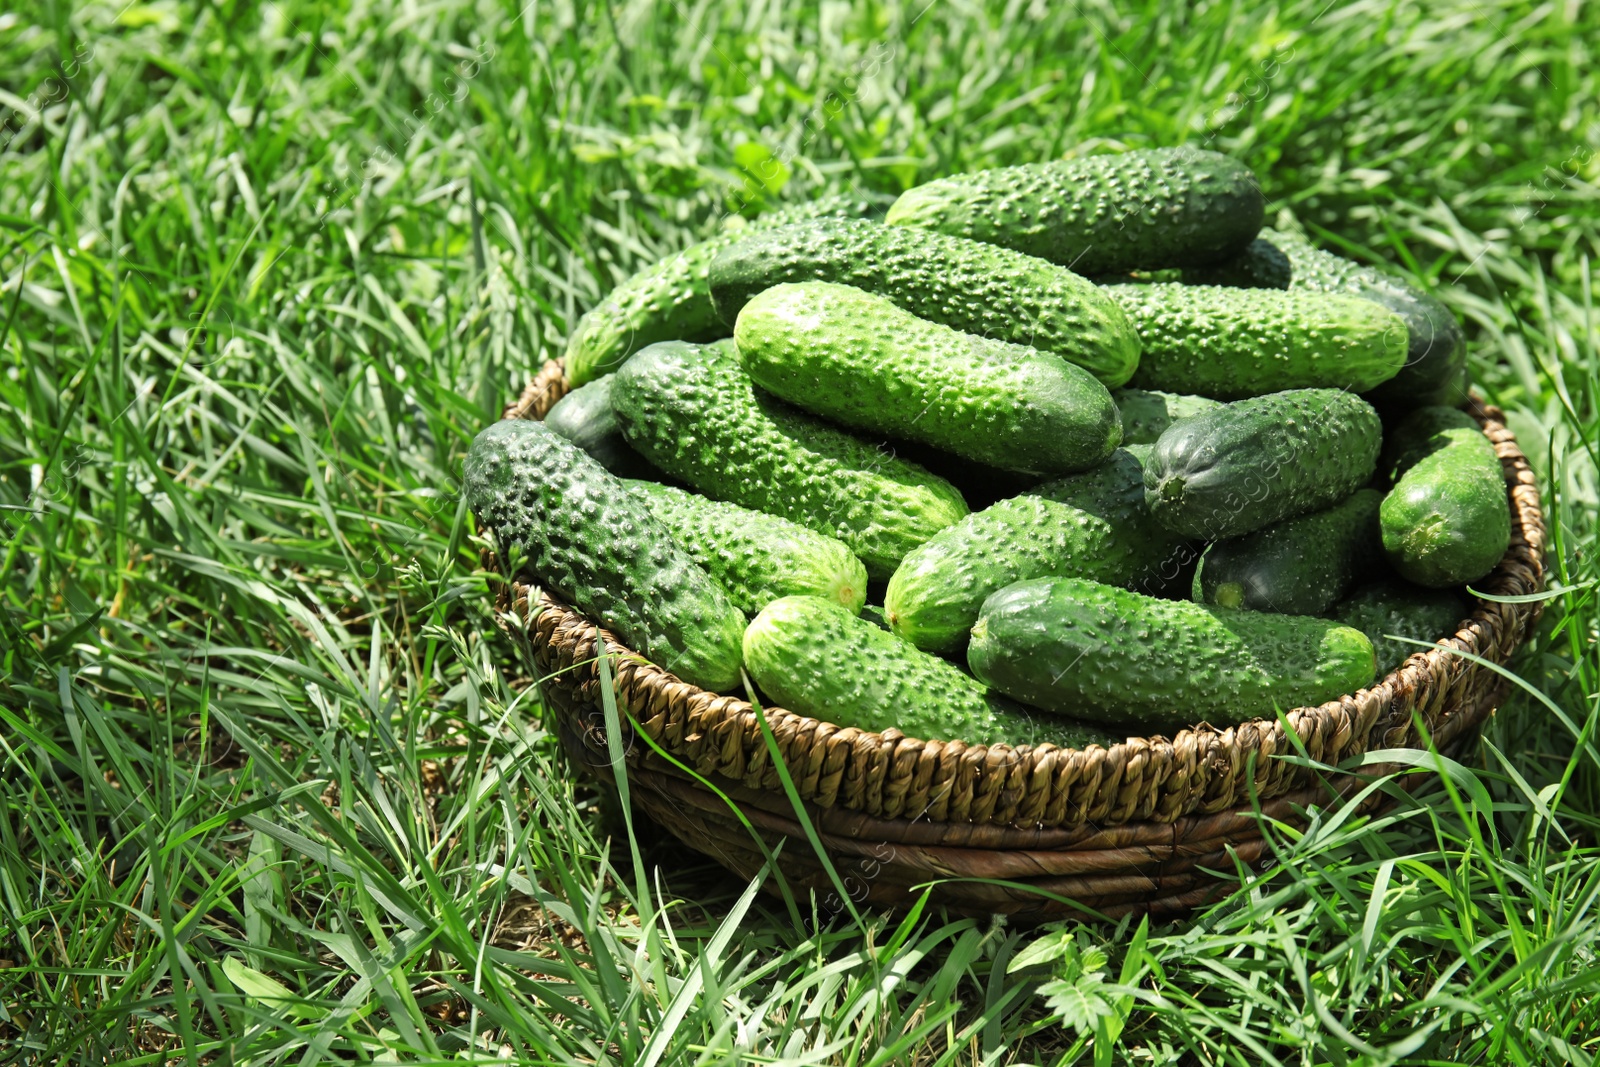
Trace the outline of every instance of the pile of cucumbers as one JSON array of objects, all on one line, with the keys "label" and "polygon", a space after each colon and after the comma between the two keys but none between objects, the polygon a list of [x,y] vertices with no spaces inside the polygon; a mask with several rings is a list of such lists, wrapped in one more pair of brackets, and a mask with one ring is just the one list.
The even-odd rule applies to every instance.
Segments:
[{"label": "pile of cucumbers", "polygon": [[712,691],[740,692],[839,724],[930,739],[1081,747],[1209,723],[1221,727],[1357,691],[1439,636],[1470,610],[1463,587],[1489,574],[1508,548],[1511,522],[1501,464],[1465,404],[1465,341],[1449,311],[1410,283],[1325,252],[1290,230],[1263,230],[1264,202],[1253,173],[1216,152],[1177,147],[957,174],[910,190],[888,205],[870,196],[827,198],[726,230],[629,279],[576,325],[563,364],[572,389],[542,420],[504,420],[478,435],[464,465],[468,504],[522,574],[683,680]]}]

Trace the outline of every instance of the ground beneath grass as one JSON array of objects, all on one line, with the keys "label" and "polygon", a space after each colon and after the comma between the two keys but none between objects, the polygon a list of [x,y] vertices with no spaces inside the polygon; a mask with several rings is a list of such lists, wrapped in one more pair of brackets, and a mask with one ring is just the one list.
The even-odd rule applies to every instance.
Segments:
[{"label": "ground beneath grass", "polygon": [[[1600,369],[1593,269],[1600,246],[1600,7],[1575,3],[1020,4],[467,3],[23,3],[0,15],[0,666],[0,1061],[34,1063],[532,1062],[537,1063],[1591,1064],[1596,1053],[1600,779],[1595,528]],[[1539,470],[1550,511],[1553,596],[1508,700],[1469,761],[1416,770],[1422,788],[1381,820],[1328,811],[1305,834],[1279,833],[1278,864],[1190,922],[1027,929],[924,912],[905,918],[793,913],[630,822],[561,760],[515,652],[495,634],[477,537],[456,492],[464,446],[617,279],[743,215],[838,188],[893,192],[942,173],[1112,147],[1183,142],[1231,152],[1256,167],[1271,201],[1331,248],[1411,275],[1437,291],[1467,325],[1479,388],[1503,407]]]}]

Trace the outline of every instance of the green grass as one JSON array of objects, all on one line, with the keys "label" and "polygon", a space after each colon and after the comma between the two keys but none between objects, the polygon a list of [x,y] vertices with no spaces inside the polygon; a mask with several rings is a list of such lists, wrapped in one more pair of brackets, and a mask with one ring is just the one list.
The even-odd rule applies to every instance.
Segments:
[{"label": "green grass", "polygon": [[[322,4],[21,4],[0,17],[0,717],[0,1061],[50,1063],[458,1062],[511,1056],[534,1063],[1590,1064],[1600,1052],[1600,747],[1596,526],[1600,383],[1594,268],[1600,248],[1600,8],[1573,3],[1081,4],[748,5],[720,2]],[[695,859],[580,781],[559,755],[512,648],[494,633],[476,535],[455,491],[463,448],[589,305],[629,271],[714,229],[720,216],[841,187],[891,191],[955,169],[1047,158],[1084,146],[1186,142],[1233,152],[1257,167],[1269,196],[1330,245],[1425,279],[1467,323],[1479,385],[1505,408],[1543,478],[1557,588],[1509,699],[1466,764],[1413,768],[1418,790],[1382,819],[1328,810],[1305,833],[1276,832],[1278,864],[1190,922],[1029,929],[938,914],[828,916],[802,895],[793,911]]]}]

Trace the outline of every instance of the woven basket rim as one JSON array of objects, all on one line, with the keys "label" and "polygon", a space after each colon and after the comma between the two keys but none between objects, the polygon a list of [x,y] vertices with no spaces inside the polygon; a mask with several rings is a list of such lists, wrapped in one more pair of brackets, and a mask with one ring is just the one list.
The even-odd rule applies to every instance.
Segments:
[{"label": "woven basket rim", "polygon": [[[844,727],[774,706],[761,708],[804,800],[891,817],[914,812],[919,819],[1047,827],[1076,825],[1089,818],[1106,826],[1141,819],[1159,822],[1225,810],[1249,789],[1265,799],[1305,782],[1304,769],[1264,757],[1301,750],[1315,762],[1331,765],[1376,748],[1413,747],[1423,739],[1412,716],[1419,712],[1424,732],[1440,745],[1475,727],[1488,712],[1462,713],[1464,688],[1497,685],[1501,679],[1467,657],[1503,664],[1530,630],[1543,602],[1507,603],[1474,598],[1472,611],[1451,634],[1360,691],[1317,706],[1292,708],[1279,719],[1257,719],[1221,729],[1200,722],[1171,736],[1131,737],[1109,748],[1064,749],[1052,744],[985,746]],[[501,591],[501,607],[539,644],[570,686],[598,685],[593,664],[600,634],[612,658],[617,692],[643,729],[666,751],[704,772],[751,784],[773,779],[756,709],[745,699],[700,690],[655,665],[578,612],[527,583],[511,579]],[[1467,408],[1496,448],[1507,485],[1513,524],[1511,545],[1494,571],[1473,587],[1492,596],[1524,596],[1544,589],[1545,526],[1535,477],[1498,409],[1473,396]],[[504,418],[541,418],[569,388],[560,361],[548,361],[504,413]],[[905,796],[882,794],[902,781]]]}]

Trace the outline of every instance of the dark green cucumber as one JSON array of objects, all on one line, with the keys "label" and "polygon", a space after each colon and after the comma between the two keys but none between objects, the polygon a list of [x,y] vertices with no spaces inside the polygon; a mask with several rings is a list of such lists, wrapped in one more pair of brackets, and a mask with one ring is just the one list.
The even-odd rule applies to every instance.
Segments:
[{"label": "dark green cucumber", "polygon": [[953,664],[921,651],[836,604],[810,597],[788,597],[769,604],[750,624],[743,638],[748,674],[771,700],[792,712],[875,733],[894,728],[915,739],[1018,746],[1048,743],[1068,748],[1082,748],[1095,743],[1108,748],[1120,740],[1102,728],[1050,715],[1036,715],[994,695]]},{"label": "dark green cucumber", "polygon": [[720,251],[765,228],[821,217],[877,217],[883,209],[873,198],[858,196],[828,196],[813,202],[782,207],[748,222],[740,219],[739,224],[664,259],[623,281],[600,303],[583,315],[570,336],[563,363],[569,383],[578,386],[613,372],[635,351],[662,340],[700,341],[728,334],[712,303],[707,275],[711,262]]},{"label": "dark green cucumber", "polygon": [[1183,146],[1094,156],[961,174],[923,184],[902,194],[886,216],[890,225],[914,226],[999,245],[1062,264],[1083,275],[1188,266],[1216,261],[1234,254],[1255,237],[1262,223],[1265,204],[1254,174],[1244,164],[1217,153]]},{"label": "dark green cucumber", "polygon": [[1377,661],[1377,672],[1381,677],[1394,671],[1413,654],[1427,650],[1397,638],[1407,638],[1417,641],[1434,641],[1453,636],[1459,624],[1469,613],[1469,605],[1460,594],[1450,589],[1427,589],[1397,581],[1370,584],[1359,588],[1337,606],[1335,616],[1338,620],[1363,631],[1373,643]]},{"label": "dark green cucumber", "polygon": [[1113,390],[1112,397],[1118,409],[1123,432],[1122,444],[1153,444],[1173,422],[1192,415],[1217,409],[1223,402],[1205,397],[1128,388]]},{"label": "dark green cucumber", "polygon": [[1108,461],[1091,471],[1051,482],[963,518],[908,554],[890,580],[885,596],[885,612],[895,633],[919,647],[936,653],[960,650],[986,598],[1000,588],[1020,580],[1054,575],[1076,576],[1156,594],[1181,574],[1188,543],[1155,523],[1145,502],[1142,462],[1149,445],[1115,451]]},{"label": "dark green cucumber", "polygon": [[1085,470],[1103,461],[1120,442],[1120,421],[1108,390],[1088,372],[1050,353],[964,333],[918,318],[884,298],[849,286],[822,282],[777,284],[751,300],[740,313],[734,332],[739,358],[754,383],[771,394],[832,421],[880,435],[915,440],[1003,469],[1060,474]]},{"label": "dark green cucumber", "polygon": [[1202,557],[1196,579],[1196,599],[1209,604],[1294,615],[1324,615],[1355,583],[1383,564],[1383,555],[1378,530],[1378,511],[1384,494],[1368,487],[1330,508],[1280,522],[1246,535],[1212,544]]},{"label": "dark green cucumber", "polygon": [[709,279],[713,299],[726,322],[732,322],[748,302],[772,286],[788,282],[826,281],[848,285],[884,297],[913,315],[966,333],[1036,348],[1088,370],[1111,389],[1128,380],[1138,363],[1139,341],[1122,310],[1091,282],[1055,264],[1000,247],[938,233],[852,220],[820,220],[763,231],[721,251],[711,263]]},{"label": "dark green cucumber", "polygon": [[886,579],[906,553],[968,512],[956,489],[922,469],[757,391],[739,363],[731,341],[702,346],[667,341],[650,347],[626,363],[613,390],[613,407],[626,440],[657,468],[707,495],[790,520],[843,541],[862,559],[870,576]]},{"label": "dark green cucumber", "polygon": [[652,479],[657,473],[624,440],[617,426],[610,399],[612,382],[608,376],[572,390],[550,409],[542,422],[591,456],[610,472],[622,478]]},{"label": "dark green cucumber", "polygon": [[751,614],[784,595],[821,596],[859,612],[865,601],[867,578],[864,566],[843,542],[779,517],[648,481],[630,481],[623,483],[643,498],[652,514],[667,527],[679,544],[725,588],[737,607]]},{"label": "dark green cucumber", "polygon": [[1385,466],[1397,479],[1379,509],[1384,550],[1395,571],[1413,583],[1433,588],[1465,584],[1486,576],[1503,557],[1510,543],[1510,515],[1502,467],[1491,443],[1471,417],[1454,408],[1440,406],[1419,408],[1394,430]]},{"label": "dark green cucumber", "polygon": [[1127,312],[1142,340],[1142,356],[1131,383],[1134,387],[1233,399],[1296,388],[1339,388],[1361,393],[1393,377],[1405,363],[1407,336],[1403,320],[1371,302],[1347,296],[1165,283],[1108,285],[1104,288]]},{"label": "dark green cucumber", "polygon": [[1176,422],[1158,440],[1144,469],[1147,500],[1158,521],[1175,532],[1201,541],[1241,536],[1279,521],[1331,506],[1365,484],[1375,471],[1383,432],[1376,410],[1355,395],[1330,388],[1287,391],[1244,400]]},{"label": "dark green cucumber", "polygon": [[581,613],[615,632],[628,647],[694,685],[721,692],[739,684],[744,617],[720,586],[678,544],[646,503],[585,453],[541,422],[509,419],[490,426],[476,437],[463,466],[464,497],[482,525],[492,532],[502,552],[519,549],[535,581]]},{"label": "dark green cucumber", "polygon": [[1466,398],[1466,345],[1457,319],[1439,300],[1404,278],[1364,266],[1318,248],[1297,232],[1268,229],[1235,260],[1185,273],[1185,281],[1273,287],[1324,293],[1347,294],[1375,302],[1401,317],[1409,333],[1405,366],[1391,379],[1372,390],[1368,397],[1381,406],[1410,407],[1439,404],[1460,405]]},{"label": "dark green cucumber", "polygon": [[1203,722],[1223,727],[1303,706],[1320,704],[1369,685],[1374,675],[1374,652],[1361,631],[1323,619],[1236,610],[1181,601],[1160,600],[1076,578],[1047,578],[1010,585],[988,598],[972,631],[967,660],[978,680],[1027,704],[1108,723],[1120,730],[1177,730]]}]

